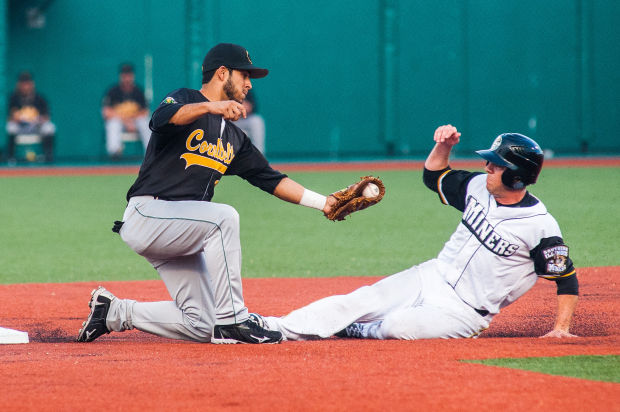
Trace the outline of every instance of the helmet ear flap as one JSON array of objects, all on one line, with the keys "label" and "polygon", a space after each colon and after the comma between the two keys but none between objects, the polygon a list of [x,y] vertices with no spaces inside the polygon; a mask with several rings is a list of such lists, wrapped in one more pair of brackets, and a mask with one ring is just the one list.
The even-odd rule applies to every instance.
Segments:
[{"label": "helmet ear flap", "polygon": [[517,177],[514,180],[512,187],[514,189],[523,189],[525,186],[521,180]]},{"label": "helmet ear flap", "polygon": [[525,186],[520,176],[518,176],[513,170],[506,168],[501,177],[502,183],[506,186],[512,189],[523,189]]}]

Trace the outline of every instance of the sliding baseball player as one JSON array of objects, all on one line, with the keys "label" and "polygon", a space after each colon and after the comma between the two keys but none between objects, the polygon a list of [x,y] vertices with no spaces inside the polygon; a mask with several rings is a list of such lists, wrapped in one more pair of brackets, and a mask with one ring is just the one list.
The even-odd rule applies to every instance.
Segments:
[{"label": "sliding baseball player", "polygon": [[268,329],[280,331],[287,340],[304,340],[330,337],[335,334],[340,337],[383,339],[475,338],[488,327],[494,316],[529,290],[540,277],[557,283],[558,311],[555,326],[545,337],[573,337],[569,328],[578,298],[578,279],[558,224],[540,200],[527,191],[526,187],[536,182],[543,163],[543,154],[538,144],[526,136],[515,133],[506,133],[497,137],[489,150],[476,151],[486,162],[485,173],[450,169],[449,158],[452,147],[459,142],[461,134],[451,125],[438,127],[434,135],[435,145],[425,163],[423,179],[427,187],[438,193],[441,202],[457,209],[463,213],[457,228],[436,258],[410,268],[346,295],[332,296],[316,301],[281,318],[268,317],[263,320]]}]

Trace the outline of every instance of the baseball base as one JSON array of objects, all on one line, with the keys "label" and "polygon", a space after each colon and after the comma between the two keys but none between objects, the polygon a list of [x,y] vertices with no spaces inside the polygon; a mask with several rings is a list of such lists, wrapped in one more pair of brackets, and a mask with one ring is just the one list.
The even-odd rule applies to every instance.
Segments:
[{"label": "baseball base", "polygon": [[11,329],[0,327],[0,344],[16,344],[29,343],[28,333]]}]

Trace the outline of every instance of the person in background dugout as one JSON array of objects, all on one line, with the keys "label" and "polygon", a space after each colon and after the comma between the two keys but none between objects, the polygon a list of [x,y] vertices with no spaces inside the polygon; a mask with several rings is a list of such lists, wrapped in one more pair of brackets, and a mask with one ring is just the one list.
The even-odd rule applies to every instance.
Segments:
[{"label": "person in background dugout", "polygon": [[44,158],[46,162],[53,162],[53,149],[54,137],[56,129],[54,124],[50,120],[49,108],[47,102],[41,95],[36,92],[35,83],[31,74],[27,72],[22,72],[18,77],[18,81],[15,90],[10,97],[9,102],[9,118],[7,123],[8,143],[8,156],[10,164],[15,162],[15,140],[18,135],[31,134],[35,134],[40,136],[44,154]]},{"label": "person in background dugout", "polygon": [[109,156],[117,158],[122,155],[123,147],[122,136],[123,132],[135,132],[139,134],[145,150],[150,137],[149,120],[149,114],[145,97],[143,90],[135,84],[135,73],[132,64],[124,64],[120,66],[119,77],[119,83],[109,88],[104,97],[102,114],[105,121],[106,139],[106,149]]},{"label": "person in background dugout", "polygon": [[246,108],[247,114],[247,118],[242,117],[234,123],[248,136],[256,148],[258,148],[261,153],[265,154],[265,123],[263,117],[258,112],[258,107],[253,93],[250,89],[243,102],[243,106]]}]

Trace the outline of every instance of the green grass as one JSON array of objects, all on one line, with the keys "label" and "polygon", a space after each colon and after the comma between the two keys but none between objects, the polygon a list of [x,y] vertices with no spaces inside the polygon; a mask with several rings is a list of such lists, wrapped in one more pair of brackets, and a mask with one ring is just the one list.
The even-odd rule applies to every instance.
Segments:
[{"label": "green grass", "polygon": [[530,358],[512,358],[477,360],[468,360],[463,362],[476,363],[492,366],[498,366],[507,368],[518,369],[560,376],[566,376],[584,379],[620,383],[620,356],[616,355],[596,356],[576,356],[554,357]]},{"label": "green grass", "polygon": [[[243,273],[245,277],[299,277],[381,275],[391,274],[436,256],[459,222],[460,212],[440,204],[437,196],[422,185],[421,171],[384,171],[376,174],[385,180],[387,195],[379,205],[353,215],[343,222],[329,222],[318,211],[283,202],[253,187],[239,178],[227,177],[218,185],[214,201],[233,205],[241,214],[241,238],[243,250]],[[125,205],[125,194],[135,176],[83,176],[79,177],[28,177],[0,179],[0,191],[3,195],[0,210],[2,225],[0,265],[0,283],[55,282],[157,279],[156,273],[144,259],[130,250],[111,229],[113,220],[121,218]],[[577,267],[590,266],[620,265],[620,256],[617,252],[620,193],[618,187],[620,168],[550,169],[544,171],[540,182],[531,191],[541,198],[558,221]],[[328,193],[352,183],[365,173],[358,172],[290,173],[291,178],[318,192]]]}]

